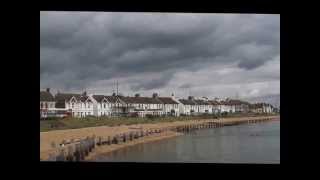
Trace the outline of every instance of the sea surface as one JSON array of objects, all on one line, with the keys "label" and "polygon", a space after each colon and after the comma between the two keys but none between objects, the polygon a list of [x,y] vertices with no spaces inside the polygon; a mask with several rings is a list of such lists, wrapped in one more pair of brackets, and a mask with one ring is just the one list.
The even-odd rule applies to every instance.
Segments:
[{"label": "sea surface", "polygon": [[280,164],[280,121],[272,121],[253,124],[245,124],[234,126],[226,126],[221,128],[205,129],[197,131],[194,133],[154,142],[136,145],[115,151],[107,155],[102,155],[97,158],[96,161],[110,162],[186,162],[209,163],[255,163]]}]

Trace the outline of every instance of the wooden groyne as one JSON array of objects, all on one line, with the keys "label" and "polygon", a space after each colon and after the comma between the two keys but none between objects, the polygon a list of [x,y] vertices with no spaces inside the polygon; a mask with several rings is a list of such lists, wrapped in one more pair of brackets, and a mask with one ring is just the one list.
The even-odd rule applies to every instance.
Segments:
[{"label": "wooden groyne", "polygon": [[183,125],[166,127],[161,128],[143,129],[135,129],[131,131],[117,134],[113,136],[105,136],[107,137],[99,136],[95,136],[87,137],[84,139],[79,139],[63,140],[60,144],[56,145],[52,142],[52,147],[56,150],[49,155],[48,161],[82,161],[91,153],[94,148],[101,146],[108,146],[120,144],[125,144],[129,142],[135,141],[138,139],[149,136],[160,135],[167,132],[173,132],[186,134],[198,131],[197,130],[213,128],[220,128],[226,126],[230,126],[242,124],[248,124],[259,123],[267,121],[276,120],[280,120],[280,118],[270,117],[266,118],[252,119],[247,120],[235,121],[223,121],[219,122],[217,119],[205,122],[196,122],[192,124]]}]

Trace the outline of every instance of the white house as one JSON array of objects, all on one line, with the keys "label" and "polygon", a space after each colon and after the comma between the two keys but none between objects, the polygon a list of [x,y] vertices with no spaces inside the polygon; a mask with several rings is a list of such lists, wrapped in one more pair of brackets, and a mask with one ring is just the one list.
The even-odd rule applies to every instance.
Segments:
[{"label": "white house", "polygon": [[226,112],[229,113],[234,113],[235,111],[235,105],[233,105],[233,104],[228,101],[230,100],[224,100],[226,101],[221,101],[220,104],[220,112],[222,113]]},{"label": "white house", "polygon": [[55,104],[56,104],[55,100],[53,96],[50,92],[50,89],[48,88],[47,87],[46,91],[40,91],[40,118],[44,118],[52,116],[56,115],[55,114]]},{"label": "white house", "polygon": [[110,116],[112,112],[112,108],[111,110],[112,105],[108,100],[106,96],[104,95],[92,95],[88,96],[90,97],[93,103],[93,115],[98,117],[103,116]]},{"label": "white house", "polygon": [[164,114],[169,115],[176,116],[180,116],[179,105],[180,104],[171,97],[158,97],[158,98],[163,104],[163,110]]},{"label": "white house", "polygon": [[212,100],[210,100],[208,101],[209,105],[210,111],[212,114],[216,114],[220,113],[220,103],[218,101]]},{"label": "white house", "polygon": [[179,99],[179,101],[181,104],[179,110],[180,108],[180,113],[182,114],[189,115],[193,115],[197,114],[198,108],[197,104],[196,103],[193,99],[195,99],[191,96],[189,96],[188,99]]},{"label": "white house", "polygon": [[256,113],[271,113],[273,112],[273,108],[272,105],[264,103],[254,103],[256,104],[252,104],[248,107],[250,107],[250,111]]},{"label": "white house", "polygon": [[153,115],[162,115],[164,114],[163,110],[164,104],[158,99],[157,94],[153,94],[153,97],[141,97],[139,96],[141,95],[137,94],[133,97],[121,97],[121,98],[127,105],[128,113],[137,113],[139,117],[144,117],[148,114]]},{"label": "white house", "polygon": [[117,95],[114,93],[113,92],[112,96],[105,96],[107,100],[110,104],[111,116],[119,116],[125,114],[129,112],[128,107],[126,103],[123,99],[123,96]]},{"label": "white house", "polygon": [[272,113],[273,111],[273,106],[271,104],[263,103],[263,112],[266,113]]},{"label": "white house", "polygon": [[249,111],[249,103],[247,102],[235,99],[228,99],[228,104],[234,107],[234,112],[244,112],[244,113]]},{"label": "white house", "polygon": [[212,113],[212,110],[210,110],[210,103],[207,102],[207,101],[200,99],[196,99],[192,100],[196,103],[196,112],[199,114],[207,114]]},{"label": "white house", "polygon": [[67,113],[74,117],[81,117],[92,116],[94,115],[93,111],[94,112],[93,102],[89,96],[88,97],[85,91],[83,94],[74,94],[60,93],[56,94],[55,98],[56,100],[56,109],[59,110],[65,110],[66,112]]}]

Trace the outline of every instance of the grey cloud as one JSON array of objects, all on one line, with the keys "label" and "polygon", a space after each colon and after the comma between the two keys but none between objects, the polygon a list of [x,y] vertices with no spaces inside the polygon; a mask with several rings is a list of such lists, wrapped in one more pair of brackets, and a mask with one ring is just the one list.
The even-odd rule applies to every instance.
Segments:
[{"label": "grey cloud", "polygon": [[192,87],[192,85],[187,83],[186,84],[180,85],[179,88],[186,89]]},{"label": "grey cloud", "polygon": [[[114,13],[40,12],[40,86],[45,86],[50,82],[66,89],[76,88],[81,89],[89,86],[92,81],[107,80],[130,77],[143,74],[139,81],[132,83],[132,90],[147,90],[164,87],[169,83],[175,73],[183,70],[196,71],[213,63],[223,64],[236,62],[241,69],[252,70],[261,66],[280,53],[280,20],[279,15],[233,15],[211,14],[127,13]],[[148,78],[149,73],[159,73],[158,77],[152,79]]]},{"label": "grey cloud", "polygon": [[150,90],[164,87],[168,84],[172,77],[173,72],[166,72],[161,75],[157,77],[149,79],[144,79],[131,86],[131,89],[134,91],[146,90]]}]

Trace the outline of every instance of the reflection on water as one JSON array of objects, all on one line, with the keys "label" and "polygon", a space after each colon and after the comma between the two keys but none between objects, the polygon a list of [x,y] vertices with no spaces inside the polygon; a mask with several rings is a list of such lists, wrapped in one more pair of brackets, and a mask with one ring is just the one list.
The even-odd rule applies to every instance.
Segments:
[{"label": "reflection on water", "polygon": [[163,140],[151,143],[141,144],[122,149],[100,157],[95,160],[98,161],[115,161],[138,162],[199,162],[222,163],[280,163],[280,121],[272,121],[263,123],[232,126],[227,126],[222,128],[208,129],[197,131],[197,133],[189,134],[170,139]]}]

